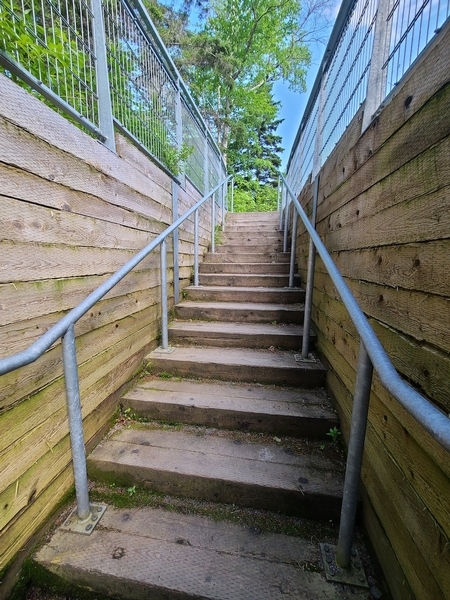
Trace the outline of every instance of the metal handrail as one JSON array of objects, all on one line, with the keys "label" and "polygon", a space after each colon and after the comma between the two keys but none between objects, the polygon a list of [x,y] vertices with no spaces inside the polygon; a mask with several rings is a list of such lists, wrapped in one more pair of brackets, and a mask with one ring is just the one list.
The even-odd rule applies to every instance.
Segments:
[{"label": "metal handrail", "polygon": [[[91,518],[91,510],[88,493],[86,463],[83,433],[83,428],[76,356],[74,324],[83,316],[133,269],[156,248],[161,244],[161,281],[162,347],[167,348],[168,344],[166,253],[166,238],[194,213],[194,280],[198,286],[198,209],[211,198],[212,210],[211,245],[214,246],[215,206],[215,194],[221,192],[222,224],[225,207],[225,189],[233,175],[229,175],[195,204],[117,271],[27,348],[22,351],[0,359],[0,375],[3,375],[35,361],[59,339],[62,339],[62,349],[67,403],[77,504],[78,522],[87,523]],[[91,523],[86,528],[86,533],[90,533],[94,527]],[[96,517],[91,521],[97,521]]]},{"label": "metal handrail", "polygon": [[[343,278],[315,229],[315,224],[311,222],[283,175],[279,175],[283,184],[304,225],[310,236],[310,258],[318,252],[345,306],[360,337],[360,350],[356,378],[351,428],[349,441],[339,537],[336,558],[339,565],[344,568],[349,567],[353,534],[356,518],[357,500],[367,419],[373,368],[377,372],[381,383],[445,450],[450,451],[450,419],[434,405],[400,377],[369,322]],[[312,300],[313,273],[308,272],[308,284],[307,297]],[[285,201],[284,207],[286,221],[289,214],[289,201]],[[305,307],[305,317],[311,318],[311,306]],[[292,243],[291,252],[295,254],[295,243]],[[294,227],[292,237],[297,237]],[[314,271],[314,263],[309,263]]]}]

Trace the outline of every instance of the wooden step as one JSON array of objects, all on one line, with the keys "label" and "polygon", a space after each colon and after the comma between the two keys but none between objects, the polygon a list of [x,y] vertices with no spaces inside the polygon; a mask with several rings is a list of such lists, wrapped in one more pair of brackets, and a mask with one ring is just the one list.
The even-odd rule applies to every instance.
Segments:
[{"label": "wooden step", "polygon": [[[94,597],[117,597],[129,600],[157,599],[174,600],[285,600],[289,599],[342,600],[343,594],[333,583],[327,582],[321,569],[318,544],[307,539],[262,531],[238,524],[217,522],[203,516],[171,512],[147,507],[120,509],[108,507],[98,528],[89,536],[77,535],[60,529],[37,554],[36,561],[55,576],[64,578],[78,598],[77,586],[90,590]],[[368,590],[353,588],[348,596],[355,600],[368,600]]]},{"label": "wooden step", "polygon": [[279,222],[279,218],[280,214],[278,211],[273,211],[269,212],[247,212],[237,213],[229,212],[227,213],[226,222],[229,223],[238,223],[250,226],[256,222]]},{"label": "wooden step", "polygon": [[[169,326],[169,342],[175,345],[195,346],[231,347],[248,348],[260,348],[267,349],[271,347],[287,350],[301,351],[303,336],[303,326],[297,325],[254,323],[211,322],[174,320]],[[311,348],[313,344],[311,339]]]},{"label": "wooden step", "polygon": [[143,424],[137,429],[132,428],[121,430],[98,446],[88,458],[88,475],[93,479],[129,486],[135,485],[147,487],[160,493],[226,503],[259,509],[275,510],[287,514],[324,520],[335,520],[339,519],[343,483],[342,466],[337,467],[335,461],[329,460],[324,452],[311,450],[308,454],[297,454],[286,451],[275,442],[259,444],[212,434],[210,429],[195,432],[175,430],[170,431],[147,428]]},{"label": "wooden step", "polygon": [[168,373],[175,376],[214,379],[236,382],[243,381],[311,388],[324,384],[325,369],[319,361],[310,362],[306,361],[296,362],[294,352],[231,348],[195,347],[175,347],[172,353],[167,353],[156,350],[147,355],[148,369],[153,374]]},{"label": "wooden step", "polygon": [[214,286],[211,285],[207,286],[189,286],[183,289],[186,295],[186,299],[196,301],[241,302],[264,303],[275,303],[286,304],[303,302],[305,297],[305,290],[298,288],[248,287]]},{"label": "wooden step", "polygon": [[186,320],[208,320],[234,322],[296,323],[303,323],[304,312],[304,308],[303,304],[276,304],[225,302],[206,302],[184,301],[175,306],[175,317]]},{"label": "wooden step", "polygon": [[289,262],[269,262],[265,263],[261,262],[252,263],[244,262],[205,262],[201,264],[199,269],[200,273],[211,273],[234,274],[242,273],[251,274],[289,274],[290,266]]},{"label": "wooden step", "polygon": [[[236,273],[232,274],[210,273],[199,273],[199,284],[205,286],[223,286],[246,287],[288,287],[289,283],[289,275],[257,274]],[[300,282],[299,275],[294,275],[294,287],[298,287]]]},{"label": "wooden step", "polygon": [[329,440],[327,434],[331,428],[338,426],[338,420],[323,389],[311,390],[275,388],[271,386],[198,382],[185,380],[151,378],[143,381],[135,388],[126,394],[122,400],[123,405],[132,409],[135,414],[149,419],[227,429],[304,437]]}]

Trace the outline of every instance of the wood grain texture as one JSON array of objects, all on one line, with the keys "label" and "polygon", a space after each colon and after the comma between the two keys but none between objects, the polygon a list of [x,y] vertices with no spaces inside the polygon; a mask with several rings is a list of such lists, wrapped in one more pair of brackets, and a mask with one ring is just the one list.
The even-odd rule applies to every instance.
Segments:
[{"label": "wood grain texture", "polygon": [[[117,154],[111,152],[0,74],[0,254],[0,318],[1,356],[23,350],[166,228],[172,221],[172,181],[123,137],[117,136]],[[60,342],[34,363],[0,378],[0,425],[2,433],[0,445],[0,526],[0,571],[41,525],[73,483],[68,436]],[[84,316],[75,326],[82,406],[86,440],[93,439],[104,429],[118,400],[116,392],[142,368],[145,353],[155,348],[160,328],[160,289],[159,250],[143,261]],[[193,222],[186,222],[179,231],[181,288],[187,284],[192,271]],[[200,254],[205,253],[210,233],[210,212],[203,208],[200,212]],[[180,210],[185,211],[200,198],[199,192],[188,184],[181,194]],[[168,241],[169,310],[173,304],[172,237]]]},{"label": "wood grain texture", "polygon": [[[448,26],[443,35],[425,54],[391,96],[386,106],[366,131],[358,137],[359,113],[321,171],[317,229],[349,286],[401,375],[446,413],[450,414],[449,388],[450,382],[450,226],[448,204],[450,189],[450,127],[443,122],[450,106],[450,57],[447,52],[450,33]],[[363,518],[395,600],[449,597],[450,537],[450,456],[386,390],[376,375],[373,380],[363,467]],[[327,378],[330,393],[334,395],[344,438],[348,439],[360,339],[319,258],[316,265],[313,313],[318,347],[330,366]],[[297,240],[297,259],[300,275],[304,280],[309,249],[304,227],[299,225]],[[311,185],[298,195],[302,204],[308,212],[311,206]]]}]

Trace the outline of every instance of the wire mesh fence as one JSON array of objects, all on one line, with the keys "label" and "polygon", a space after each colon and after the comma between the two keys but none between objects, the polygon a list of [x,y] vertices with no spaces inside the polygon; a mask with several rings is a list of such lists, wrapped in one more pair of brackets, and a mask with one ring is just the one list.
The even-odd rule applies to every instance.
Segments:
[{"label": "wire mesh fence", "polygon": [[[5,74],[30,86],[100,138],[107,141],[108,148],[114,149],[113,133],[113,125],[176,176],[184,168],[186,174],[202,193],[209,179],[210,186],[222,179],[226,173],[224,163],[208,129],[140,0],[92,0],[92,4],[81,0],[0,0],[0,65]],[[208,164],[206,146],[212,147],[219,159]],[[106,104],[103,99],[105,83],[109,91]],[[105,66],[102,71],[100,56],[105,53]]]},{"label": "wire mesh fence", "polygon": [[91,123],[98,125],[98,99],[96,91],[95,61],[92,26],[92,14],[90,5],[82,0],[75,2],[67,0],[0,0],[0,51],[11,58],[32,75],[40,86],[45,86]]},{"label": "wire mesh fence", "polygon": [[[363,103],[366,102],[363,127],[369,122],[373,114],[450,16],[450,0],[343,0],[337,19],[294,143],[288,164],[287,179],[294,192],[299,193],[310,175],[315,176],[332,151]],[[371,87],[374,80],[379,89]],[[370,114],[369,106],[375,110]],[[380,76],[376,76],[377,68]]]}]

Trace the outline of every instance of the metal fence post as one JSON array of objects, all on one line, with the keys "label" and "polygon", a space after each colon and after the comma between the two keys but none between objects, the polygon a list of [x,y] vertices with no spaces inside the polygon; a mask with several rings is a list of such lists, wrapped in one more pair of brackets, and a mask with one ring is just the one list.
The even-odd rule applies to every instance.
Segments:
[{"label": "metal fence post", "polygon": [[[173,281],[174,303],[178,304],[180,299],[179,288],[179,237],[178,228],[172,232],[173,246]],[[178,218],[178,197],[179,185],[174,180],[172,183],[172,222],[175,222]]]},{"label": "metal fence post", "polygon": [[79,387],[74,328],[73,324],[71,324],[62,338],[62,349],[69,428],[71,444],[77,506],[77,513],[79,521],[87,521],[90,517],[90,509],[84,438],[80,396]]},{"label": "metal fence post", "polygon": [[199,221],[198,208],[194,213],[194,286],[198,287],[199,283]]},{"label": "metal fence post", "polygon": [[161,282],[161,325],[162,323],[161,345],[162,349],[167,350],[168,346],[168,319],[167,296],[167,281],[166,258],[166,238],[160,243],[160,260]]},{"label": "metal fence post", "polygon": [[[315,264],[316,250],[313,240],[310,237],[307,273],[307,281],[305,297],[304,322],[303,329],[302,350],[301,355],[303,359],[307,359],[309,354],[309,348],[312,312],[312,301],[314,285]],[[317,210],[319,183],[319,175],[317,175],[314,181],[313,200],[311,222],[314,228],[316,227]]]},{"label": "metal fence post", "polygon": [[348,568],[351,558],[351,549],[356,516],[358,493],[368,413],[373,369],[372,362],[361,340],[357,369],[350,435],[343,496],[339,537],[336,553],[336,562],[342,568]]},{"label": "metal fence post", "polygon": [[109,82],[106,48],[106,40],[103,15],[102,4],[101,0],[92,0],[93,26],[94,42],[96,61],[96,65],[95,69],[96,77],[99,112],[99,129],[106,139],[103,144],[115,153],[116,148],[115,145],[114,128],[111,98]]},{"label": "metal fence post", "polygon": [[387,20],[394,4],[394,0],[379,0],[378,3],[372,52],[367,87],[367,91],[364,106],[364,112],[361,127],[361,133],[368,127],[374,115],[379,108],[386,94],[387,72],[387,68],[382,69],[387,60],[389,55],[392,27],[392,19]]}]

